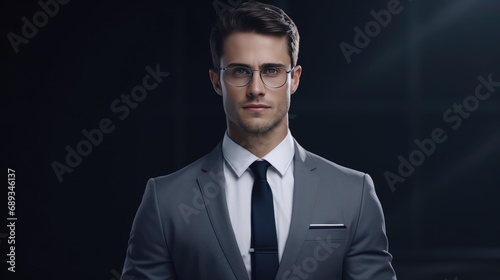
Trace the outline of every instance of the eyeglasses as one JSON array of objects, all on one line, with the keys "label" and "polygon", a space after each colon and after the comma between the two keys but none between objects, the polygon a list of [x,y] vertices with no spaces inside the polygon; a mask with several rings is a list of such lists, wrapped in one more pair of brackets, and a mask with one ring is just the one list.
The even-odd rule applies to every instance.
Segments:
[{"label": "eyeglasses", "polygon": [[259,70],[253,70],[248,67],[244,66],[230,66],[219,68],[219,70],[223,71],[222,75],[224,80],[230,84],[237,87],[242,87],[248,85],[252,79],[254,71],[259,71],[262,82],[268,87],[273,88],[277,88],[281,87],[286,83],[288,78],[288,74],[295,68],[292,67],[288,72],[285,68],[272,66],[268,67],[265,67]]}]

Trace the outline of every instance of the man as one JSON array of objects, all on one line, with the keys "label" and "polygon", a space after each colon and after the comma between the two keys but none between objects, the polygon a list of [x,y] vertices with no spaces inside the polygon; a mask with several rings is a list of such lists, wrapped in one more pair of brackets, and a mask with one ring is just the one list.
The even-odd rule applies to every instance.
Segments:
[{"label": "man", "polygon": [[251,279],[256,280],[279,279],[355,279],[378,280],[396,279],[391,263],[382,210],[369,175],[340,166],[307,151],[296,142],[288,128],[288,113],[291,95],[297,90],[302,70],[298,64],[299,34],[293,21],[279,8],[253,1],[244,3],[225,14],[212,30],[211,45],[214,67],[208,72],[214,88],[222,98],[227,120],[227,130],[221,143],[210,153],[188,166],[170,175],[150,179],[132,227],[122,279],[186,279],[190,280],[211,279]]}]

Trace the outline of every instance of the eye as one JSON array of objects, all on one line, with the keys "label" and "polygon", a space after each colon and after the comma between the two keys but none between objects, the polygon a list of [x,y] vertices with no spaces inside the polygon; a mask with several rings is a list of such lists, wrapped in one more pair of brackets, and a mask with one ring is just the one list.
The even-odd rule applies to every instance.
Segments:
[{"label": "eye", "polygon": [[236,67],[232,69],[232,74],[236,76],[246,76],[251,74],[251,70],[245,67]]},{"label": "eye", "polygon": [[270,67],[268,68],[264,68],[263,70],[263,74],[270,76],[276,76],[280,74],[281,70],[280,68]]}]

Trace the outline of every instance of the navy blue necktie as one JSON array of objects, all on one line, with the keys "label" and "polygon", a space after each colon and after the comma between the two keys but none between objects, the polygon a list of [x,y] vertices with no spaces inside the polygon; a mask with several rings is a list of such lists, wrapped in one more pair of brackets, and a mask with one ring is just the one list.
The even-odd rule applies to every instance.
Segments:
[{"label": "navy blue necktie", "polygon": [[279,262],[277,236],[276,231],[272,192],[266,178],[266,173],[270,164],[265,161],[256,161],[249,166],[255,177],[252,193],[251,221],[252,231],[251,246],[252,280],[274,280],[278,270]]}]

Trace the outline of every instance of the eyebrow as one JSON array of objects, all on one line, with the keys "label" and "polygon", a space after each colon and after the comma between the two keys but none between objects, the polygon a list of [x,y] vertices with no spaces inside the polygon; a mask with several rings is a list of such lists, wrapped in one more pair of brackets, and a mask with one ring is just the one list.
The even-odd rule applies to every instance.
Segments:
[{"label": "eyebrow", "polygon": [[[264,63],[259,66],[259,70],[260,69],[268,67],[279,67],[287,69],[285,68],[287,67],[283,64],[279,63]],[[232,63],[230,64],[229,64],[225,67],[233,67],[237,66],[251,68],[251,66],[247,64],[239,63]]]}]

